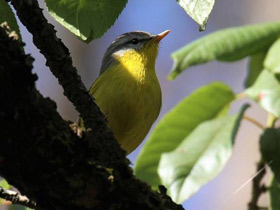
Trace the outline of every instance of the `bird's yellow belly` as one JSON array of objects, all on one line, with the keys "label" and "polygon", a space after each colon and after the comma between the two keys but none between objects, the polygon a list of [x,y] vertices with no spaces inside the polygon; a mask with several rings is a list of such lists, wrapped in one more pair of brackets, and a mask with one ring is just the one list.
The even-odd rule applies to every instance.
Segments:
[{"label": "bird's yellow belly", "polygon": [[128,80],[121,77],[110,80],[96,88],[93,94],[97,103],[107,118],[109,126],[112,130],[121,147],[129,153],[135,149],[143,140],[149,131],[152,125],[158,116],[161,105],[161,92],[159,83],[155,75],[152,75],[148,80],[141,84],[137,81],[132,79]]},{"label": "bird's yellow belly", "polygon": [[158,115],[159,111],[160,103],[156,100],[157,96],[152,92],[144,92],[137,94],[135,94],[133,98],[129,96],[118,98],[124,100],[122,104],[117,103],[111,105],[117,108],[118,112],[113,112],[112,114],[108,113],[109,125],[112,129],[116,137],[123,148],[124,149],[129,152],[134,150],[143,140],[147,134]]}]

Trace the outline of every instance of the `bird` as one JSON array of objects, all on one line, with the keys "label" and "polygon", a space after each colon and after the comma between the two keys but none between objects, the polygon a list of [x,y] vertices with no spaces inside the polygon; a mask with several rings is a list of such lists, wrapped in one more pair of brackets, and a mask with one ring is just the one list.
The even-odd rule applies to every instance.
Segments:
[{"label": "bird", "polygon": [[158,49],[160,41],[171,31],[167,30],[159,34],[155,35],[142,31],[134,31],[122,34],[115,39],[107,49],[102,60],[102,64],[100,69],[100,73],[98,77],[89,88],[89,93],[94,98],[96,103],[108,120],[108,125],[120,145],[128,154],[135,150],[144,139],[158,116],[160,112],[162,101],[162,97],[161,88],[156,74],[155,67],[156,59],[158,55]]}]

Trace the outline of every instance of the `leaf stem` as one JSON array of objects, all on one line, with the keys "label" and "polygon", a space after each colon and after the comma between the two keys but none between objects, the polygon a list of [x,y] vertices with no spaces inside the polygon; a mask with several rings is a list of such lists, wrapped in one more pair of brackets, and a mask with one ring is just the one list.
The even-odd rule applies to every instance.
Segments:
[{"label": "leaf stem", "polygon": [[277,120],[277,117],[270,113],[268,113],[268,116],[266,126],[270,128],[273,128],[274,127]]},{"label": "leaf stem", "polygon": [[258,127],[263,130],[265,129],[265,125],[264,127],[261,123],[254,119],[248,116],[244,115],[243,118],[244,119],[252,123]]},{"label": "leaf stem", "polygon": [[242,93],[236,94],[236,100],[238,100],[243,99],[248,97],[247,93],[243,92]]}]

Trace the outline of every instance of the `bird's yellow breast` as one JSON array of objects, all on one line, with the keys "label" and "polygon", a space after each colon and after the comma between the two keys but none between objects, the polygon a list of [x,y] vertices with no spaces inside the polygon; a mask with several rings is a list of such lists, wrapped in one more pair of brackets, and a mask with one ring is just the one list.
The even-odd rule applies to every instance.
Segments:
[{"label": "bird's yellow breast", "polygon": [[140,144],[147,134],[159,114],[161,106],[161,90],[154,68],[154,63],[149,64],[143,56],[135,54],[132,52],[126,52],[118,58],[118,63],[108,68],[104,73],[100,75],[91,87],[90,92],[94,97],[97,103],[107,118],[109,126],[112,130],[116,138],[123,148],[129,153],[135,149]]}]

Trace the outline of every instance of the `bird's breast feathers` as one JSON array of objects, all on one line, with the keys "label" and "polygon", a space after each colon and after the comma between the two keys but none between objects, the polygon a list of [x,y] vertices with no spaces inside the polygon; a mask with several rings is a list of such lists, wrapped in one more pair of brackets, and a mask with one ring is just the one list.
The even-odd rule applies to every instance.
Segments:
[{"label": "bird's breast feathers", "polygon": [[[143,139],[147,134],[159,114],[161,106],[161,89],[157,78],[154,69],[146,69],[146,72],[134,72],[134,75],[131,75],[131,71],[123,68],[123,65],[119,64],[118,66],[111,67],[104,72],[94,83],[90,89],[90,92],[94,97],[97,103],[108,119],[108,122],[116,137],[122,145],[124,145],[128,148],[122,148],[129,150],[136,147]],[[136,74],[141,75],[141,77],[137,76],[135,79]]]}]

